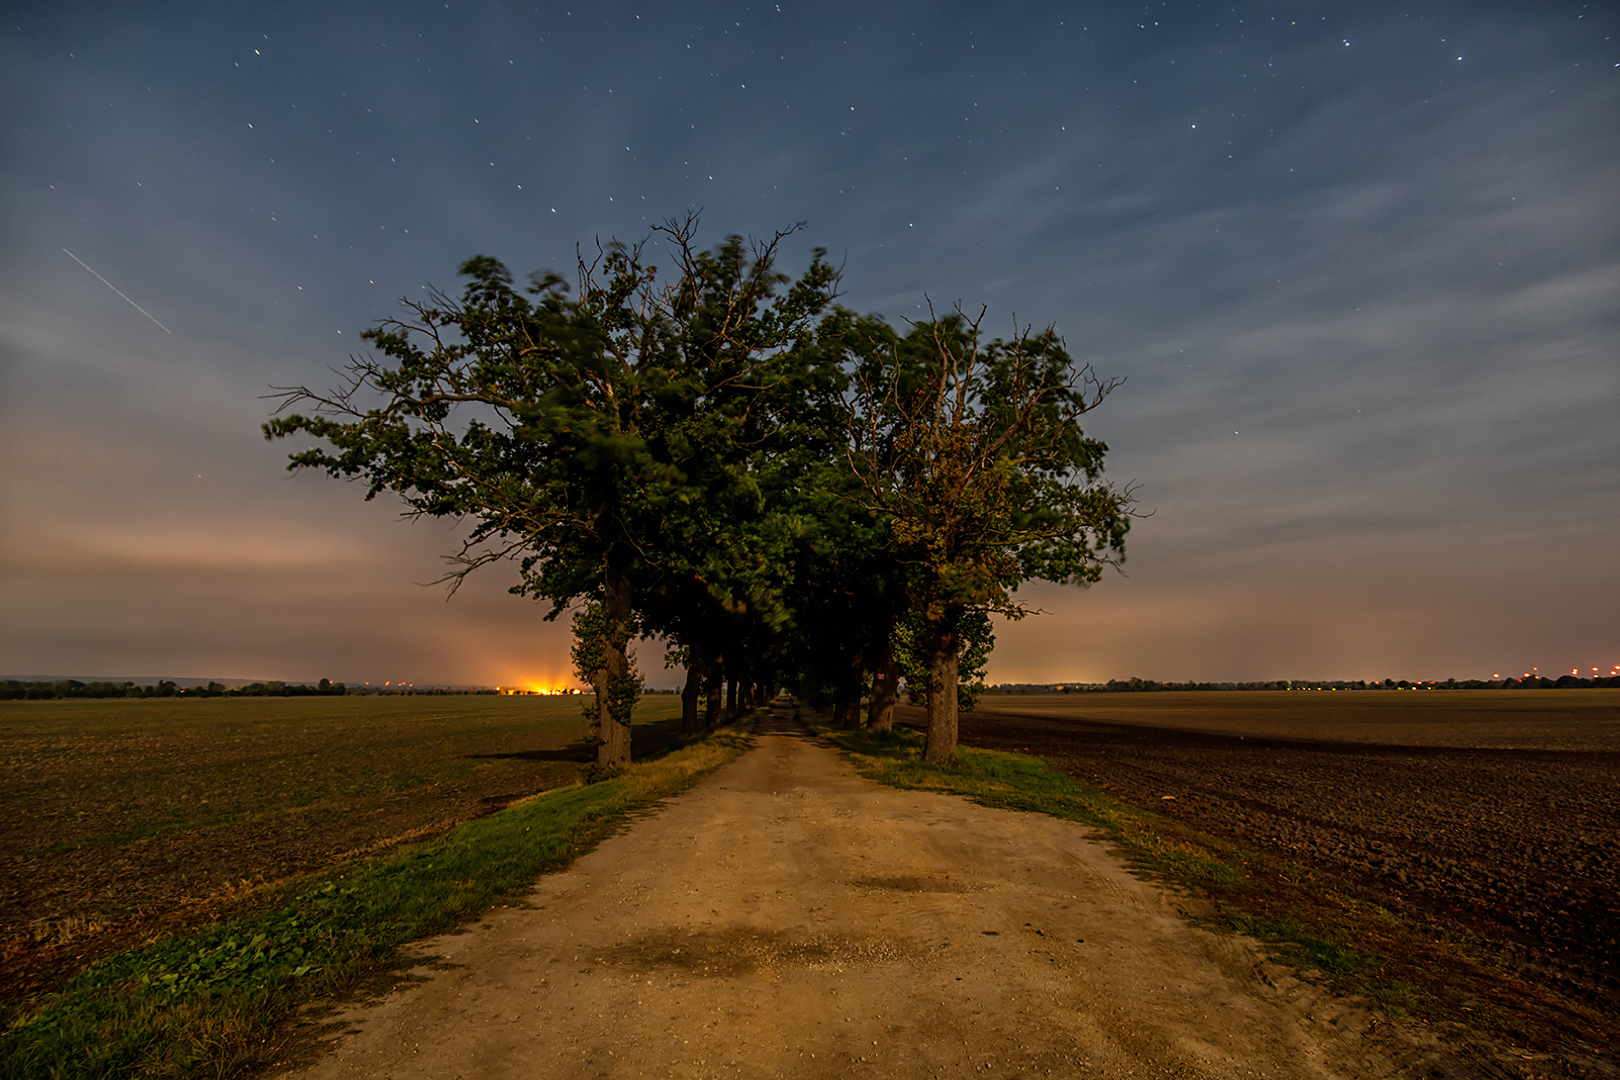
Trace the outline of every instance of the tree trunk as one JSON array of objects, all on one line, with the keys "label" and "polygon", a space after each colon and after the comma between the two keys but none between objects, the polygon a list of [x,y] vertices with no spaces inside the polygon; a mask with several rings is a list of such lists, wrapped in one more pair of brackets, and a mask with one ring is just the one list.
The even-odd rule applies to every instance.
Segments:
[{"label": "tree trunk", "polygon": [[598,765],[605,769],[626,767],[631,759],[631,715],[638,690],[628,654],[634,612],[632,587],[628,576],[610,571],[607,576],[603,608],[608,620],[607,631],[602,642],[600,666],[593,681],[597,699],[596,739],[598,748]]},{"label": "tree trunk", "polygon": [[738,680],[734,677],[727,681],[726,704],[726,717],[728,722],[736,720],[738,713]]},{"label": "tree trunk", "polygon": [[860,722],[860,703],[858,699],[840,698],[835,703],[833,711],[833,718],[834,724],[844,730],[857,730]]},{"label": "tree trunk", "polygon": [[939,763],[955,757],[958,740],[958,687],[959,649],[958,634],[954,631],[936,630],[928,635],[926,654],[928,669],[927,708],[927,731],[924,756],[925,763]]},{"label": "tree trunk", "polygon": [[861,722],[861,703],[864,687],[864,651],[857,647],[848,654],[841,682],[835,692],[834,722],[844,730],[858,730]]},{"label": "tree trunk", "polygon": [[898,682],[898,665],[893,654],[892,645],[886,637],[880,646],[868,712],[868,730],[874,732],[886,732],[892,730]]},{"label": "tree trunk", "polygon": [[706,696],[705,723],[706,728],[711,731],[717,728],[721,721],[721,713],[723,694],[721,657],[709,658],[706,664],[705,679]]},{"label": "tree trunk", "polygon": [[682,702],[682,725],[681,730],[683,735],[695,735],[701,730],[698,706],[702,680],[702,661],[700,648],[695,645],[689,647],[689,655],[686,678],[681,694]]}]

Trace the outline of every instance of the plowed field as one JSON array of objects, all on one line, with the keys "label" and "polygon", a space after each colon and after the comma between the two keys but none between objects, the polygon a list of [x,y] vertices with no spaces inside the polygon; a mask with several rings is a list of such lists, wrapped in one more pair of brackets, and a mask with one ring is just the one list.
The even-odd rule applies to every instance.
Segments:
[{"label": "plowed field", "polygon": [[[0,1003],[47,988],[100,957],[254,902],[263,885],[419,840],[543,790],[571,783],[592,759],[578,698],[472,695],[293,698],[0,701]],[[666,746],[681,702],[673,696],[648,696],[638,708],[635,752],[644,753]]]},{"label": "plowed field", "polygon": [[962,716],[962,739],[967,745],[1034,752],[1128,803],[1157,810],[1205,831],[1296,862],[1345,891],[1434,926],[1437,934],[1475,943],[1505,974],[1542,984],[1613,1017],[1620,1016],[1620,697],[1616,690],[1438,691],[1151,693],[984,697],[979,711]]}]

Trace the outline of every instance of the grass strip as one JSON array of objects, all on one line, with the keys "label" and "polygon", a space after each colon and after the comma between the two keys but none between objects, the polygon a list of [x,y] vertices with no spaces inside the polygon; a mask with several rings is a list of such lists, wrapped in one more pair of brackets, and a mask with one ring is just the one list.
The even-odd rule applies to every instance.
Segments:
[{"label": "grass strip", "polygon": [[111,957],[76,976],[59,992],[41,996],[12,1011],[0,1036],[0,1078],[180,1077],[233,1075],[263,1063],[267,1037],[281,1020],[300,1005],[353,988],[369,975],[400,962],[399,947],[478,917],[496,901],[528,888],[539,874],[562,868],[618,829],[630,816],[688,788],[741,753],[749,742],[746,722],[644,759],[616,776],[554,792],[454,828],[437,838],[373,862],[347,866],[342,874],[287,885],[273,906]]},{"label": "grass strip", "polygon": [[988,807],[1041,813],[1103,829],[1135,872],[1190,890],[1210,902],[1211,914],[1201,919],[1206,925],[1251,936],[1270,946],[1275,957],[1303,971],[1316,971],[1336,992],[1361,995],[1390,1015],[1412,1015],[1518,1039],[1537,1040],[1537,1026],[1568,1023],[1569,1015],[1555,1002],[1544,1017],[1527,1014],[1527,988],[1504,981],[1484,963],[1401,916],[1327,887],[1296,866],[1194,830],[1183,823],[1123,803],[1029,755],[962,747],[953,761],[929,767],[921,762],[922,735],[905,728],[881,735],[821,728],[818,732],[838,744],[861,775],[893,787],[956,794]]}]

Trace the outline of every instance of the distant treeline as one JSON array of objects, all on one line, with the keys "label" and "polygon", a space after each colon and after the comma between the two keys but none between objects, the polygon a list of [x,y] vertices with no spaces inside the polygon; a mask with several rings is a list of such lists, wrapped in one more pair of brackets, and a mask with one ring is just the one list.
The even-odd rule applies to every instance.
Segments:
[{"label": "distant treeline", "polygon": [[0,680],[0,700],[38,700],[80,698],[187,698],[332,696],[381,694],[400,695],[495,694],[497,690],[482,688],[468,689],[436,687],[349,687],[323,678],[315,685],[286,683],[279,681],[257,682],[238,687],[227,687],[216,681],[205,685],[182,687],[167,679],[151,685],[128,682],[81,681],[72,679],[51,681]]},{"label": "distant treeline", "polygon": [[1444,689],[1543,689],[1566,688],[1620,688],[1620,676],[1584,678],[1573,675],[1564,675],[1555,680],[1533,675],[1523,679],[1418,681],[1386,679],[1382,681],[1348,680],[1281,680],[1250,682],[1162,682],[1146,679],[1110,680],[1106,683],[1060,683],[1046,684],[1008,683],[991,685],[985,689],[988,694],[1032,694],[1110,692],[1216,691],[1323,690]]},{"label": "distant treeline", "polygon": [[238,687],[227,687],[215,681],[202,686],[180,686],[167,679],[151,685],[131,682],[82,681],[70,679],[51,681],[30,681],[8,680],[0,681],[0,699],[117,698],[312,696],[337,696],[346,693],[345,685],[322,679],[318,685],[288,684],[278,681],[258,682]]}]

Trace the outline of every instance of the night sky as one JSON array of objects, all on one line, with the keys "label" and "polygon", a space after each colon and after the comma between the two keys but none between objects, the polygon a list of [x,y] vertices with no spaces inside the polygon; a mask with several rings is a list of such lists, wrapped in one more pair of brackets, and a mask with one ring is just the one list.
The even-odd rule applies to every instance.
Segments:
[{"label": "night sky", "polygon": [[[1620,648],[1620,7],[1600,3],[712,4],[233,3],[95,5],[50,0],[3,5],[0,75],[0,676],[98,675],[554,684],[566,678],[566,632],[494,567],[448,602],[432,581],[458,534],[445,523],[403,523],[391,498],[282,467],[292,444],[261,439],[271,385],[331,386],[362,331],[431,284],[457,293],[459,262],[485,252],[518,272],[573,269],[576,243],[644,237],[649,223],[702,209],[702,242],[807,223],[784,247],[791,273],[820,245],[845,265],[843,303],[899,321],[934,304],[988,305],[987,326],[1055,323],[1074,355],[1127,382],[1090,418],[1116,480],[1141,483],[1125,569],[1088,590],[1032,586],[1024,594],[1048,613],[1000,629],[990,680],[1456,678],[1614,667]],[[675,685],[656,647],[640,650],[651,684]]]}]

